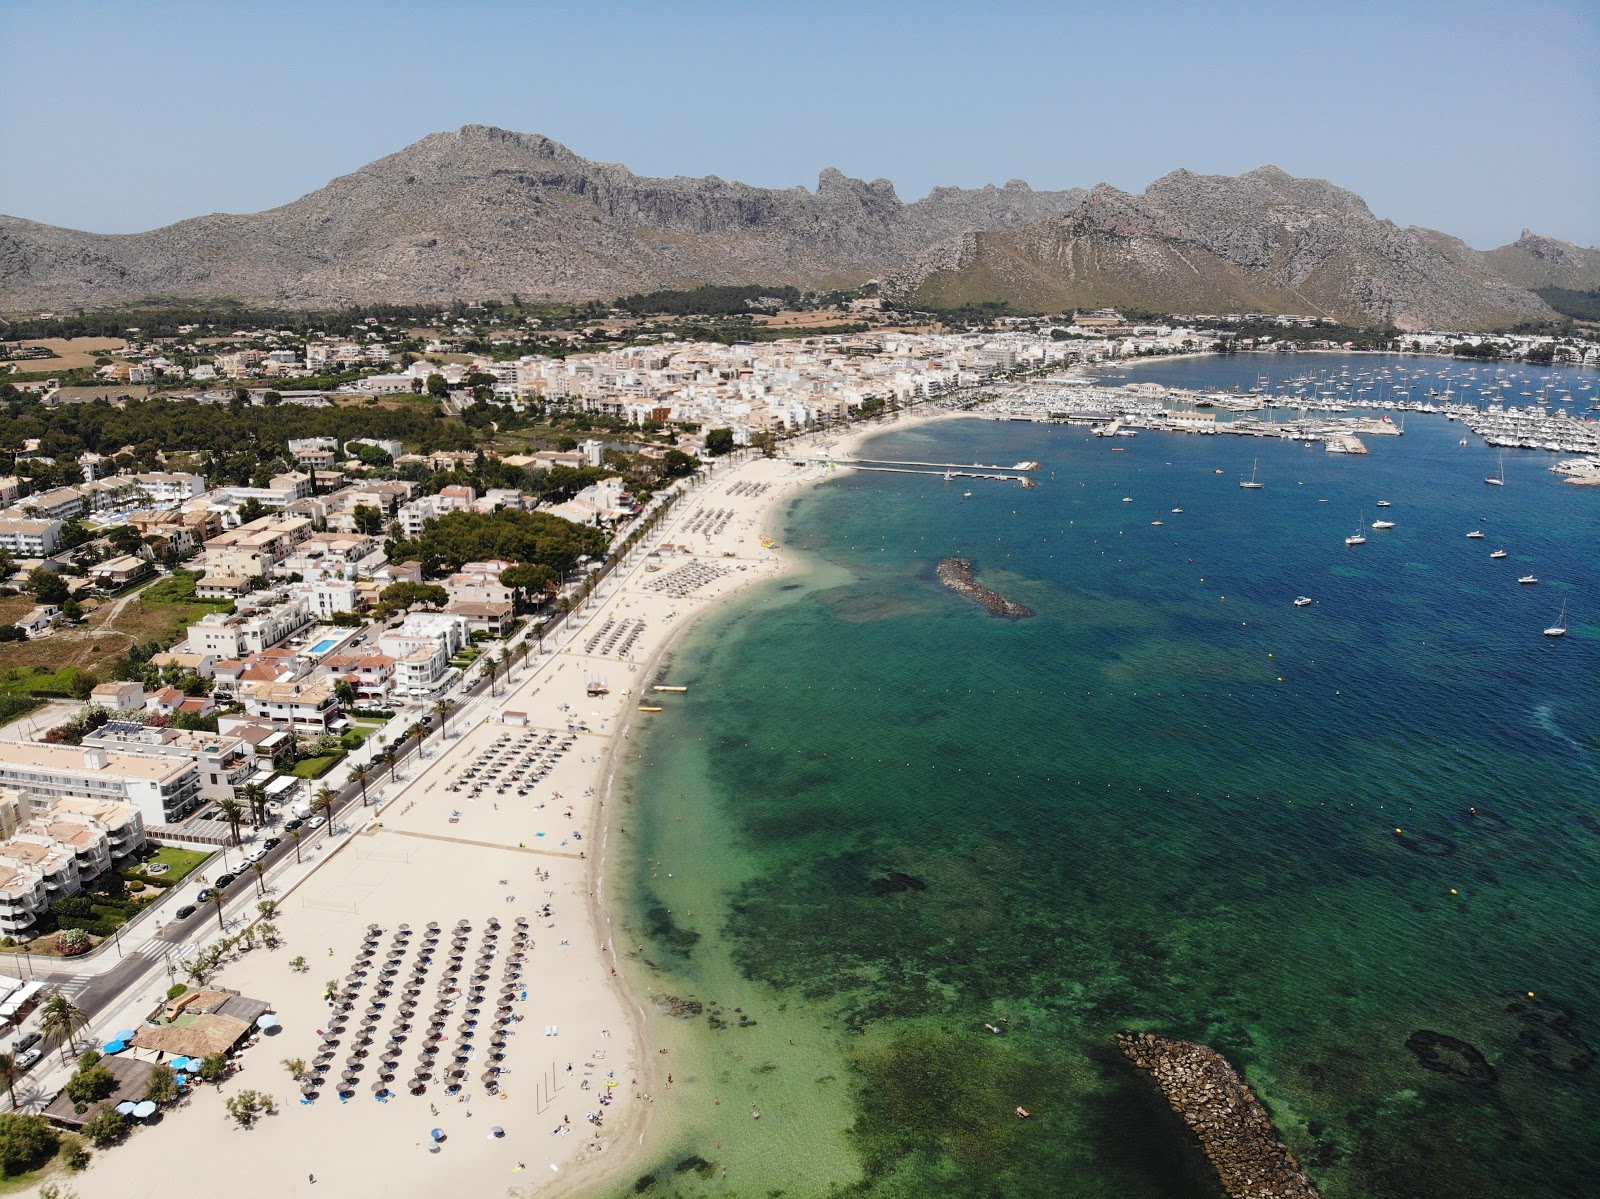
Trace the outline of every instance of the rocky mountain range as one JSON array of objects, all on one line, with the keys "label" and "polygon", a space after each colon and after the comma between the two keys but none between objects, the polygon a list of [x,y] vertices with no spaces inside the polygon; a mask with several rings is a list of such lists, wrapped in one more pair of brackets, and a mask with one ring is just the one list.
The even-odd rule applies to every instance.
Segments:
[{"label": "rocky mountain range", "polygon": [[204,216],[135,235],[92,234],[0,216],[0,310],[105,306],[152,300],[230,299],[288,308],[476,299],[581,300],[708,283],[790,284],[804,288],[851,286],[873,278],[925,304],[1001,299],[1021,308],[1124,305],[1175,311],[1259,310],[1324,313],[1355,321],[1471,327],[1552,315],[1528,287],[1595,276],[1600,252],[1526,235],[1514,245],[1483,254],[1442,233],[1402,229],[1374,217],[1358,196],[1323,181],[1295,179],[1271,166],[1234,178],[1175,172],[1137,196],[1108,187],[1037,192],[1021,181],[975,189],[944,187],[906,204],[887,180],[866,182],[826,169],[815,188],[765,189],[713,177],[656,179],[583,158],[548,138],[468,125],[455,132],[435,134],[282,207],[255,214]]},{"label": "rocky mountain range", "polygon": [[1123,306],[1182,312],[1266,311],[1330,316],[1352,324],[1392,323],[1403,329],[1490,327],[1550,318],[1553,310],[1528,289],[1568,279],[1562,286],[1591,286],[1600,252],[1526,234],[1518,243],[1485,253],[1432,230],[1406,229],[1375,217],[1358,195],[1321,180],[1298,179],[1270,165],[1233,178],[1174,171],[1136,196],[1101,184],[1071,210],[1013,230],[970,233],[934,249],[885,281],[890,291],[936,307],[999,300],[1034,309]]}]

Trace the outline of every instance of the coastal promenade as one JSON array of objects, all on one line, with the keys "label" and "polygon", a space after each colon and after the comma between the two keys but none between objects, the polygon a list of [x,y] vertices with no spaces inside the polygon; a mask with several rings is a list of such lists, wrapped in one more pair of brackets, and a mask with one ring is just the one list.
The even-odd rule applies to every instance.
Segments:
[{"label": "coastal promenade", "polygon": [[[376,791],[372,808],[348,807],[309,865],[287,873],[274,891],[283,946],[254,950],[225,964],[212,982],[270,1002],[283,1029],[243,1053],[236,1075],[103,1155],[73,1185],[83,1199],[162,1195],[171,1162],[229,1179],[246,1197],[330,1193],[346,1196],[561,1195],[590,1192],[614,1175],[620,1180],[650,1146],[648,1112],[670,1101],[669,1055],[658,1054],[646,995],[629,995],[608,903],[608,805],[613,755],[648,709],[673,700],[654,689],[656,662],[678,634],[717,602],[785,570],[785,558],[762,534],[770,513],[828,468],[754,456],[716,466],[527,661],[489,689],[478,685],[448,722],[448,733],[424,744],[408,778]],[[344,1102],[330,1085],[308,1104],[281,1062],[314,1057],[329,1017],[328,985],[346,977],[367,929],[468,924],[474,943],[494,919],[510,925],[528,919],[532,943],[496,1095],[487,1094],[475,1059],[458,1095],[437,1084],[411,1095],[402,1074],[392,1094],[377,1102],[369,1073]],[[229,1131],[223,1104],[241,1088],[276,1095],[281,1112],[248,1132]],[[96,1025],[141,1018],[166,982],[159,961]],[[873,424],[827,438],[836,454],[882,427]],[[417,1056],[419,1029],[400,1048],[407,1059]],[[934,410],[902,419],[907,424],[942,415]]]}]

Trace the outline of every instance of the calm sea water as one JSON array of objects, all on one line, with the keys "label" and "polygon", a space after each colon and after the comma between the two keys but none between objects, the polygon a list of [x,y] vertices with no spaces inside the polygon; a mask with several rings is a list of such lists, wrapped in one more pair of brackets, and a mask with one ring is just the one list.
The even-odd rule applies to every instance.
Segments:
[{"label": "calm sea water", "polygon": [[[654,1018],[651,1044],[672,1045],[673,1093],[656,1099],[672,1147],[637,1185],[659,1195],[1172,1197],[1211,1195],[1214,1185],[1172,1117],[1113,1050],[1116,1029],[1145,1028],[1213,1044],[1241,1068],[1278,1119],[1286,1139],[1329,1197],[1590,1196],[1600,1148],[1600,981],[1594,963],[1600,912],[1600,493],[1561,485],[1545,453],[1507,453],[1505,488],[1485,486],[1500,457],[1442,417],[1410,416],[1403,438],[1370,438],[1363,458],[1244,438],[1160,435],[1098,440],[1077,429],[965,420],[882,435],[873,454],[931,461],[1041,461],[1038,487],[883,474],[843,475],[807,492],[784,513],[782,539],[809,568],[717,615],[680,648],[670,674],[689,687],[636,746],[622,821],[642,987],[705,1005],[696,1016]],[[1324,358],[1191,360],[1129,371],[1131,378],[1213,387],[1344,364]],[[933,566],[951,553],[975,558],[982,582],[1036,609],[1031,620],[1002,621],[938,585]],[[1429,1071],[1407,1042],[1424,1029],[1469,1044],[1493,1072],[1447,1046]],[[1350,549],[1343,537],[1383,513],[1397,525]],[[1544,639],[1565,600],[1570,634]],[[1262,491],[1236,486],[1258,457]]]}]

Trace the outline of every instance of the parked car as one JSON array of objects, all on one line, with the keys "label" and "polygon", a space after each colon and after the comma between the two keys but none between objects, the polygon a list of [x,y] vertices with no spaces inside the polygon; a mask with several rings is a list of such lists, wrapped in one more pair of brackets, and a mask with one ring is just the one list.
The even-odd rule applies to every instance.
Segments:
[{"label": "parked car", "polygon": [[175,918],[181,920],[193,915],[197,909],[195,905],[189,904],[178,907],[176,911]]},{"label": "parked car", "polygon": [[197,897],[198,903],[204,903],[209,901],[214,893],[212,888],[208,887],[201,890]]},{"label": "parked car", "polygon": [[287,831],[293,830],[302,827],[304,821],[300,818],[295,817],[290,819],[285,822],[283,827]]},{"label": "parked car", "polygon": [[323,815],[318,815],[313,817],[307,822],[306,827],[313,830],[321,827],[327,821]]},{"label": "parked car", "polygon": [[30,1048],[21,1054],[16,1063],[20,1069],[25,1071],[38,1062],[43,1052],[38,1048]]},{"label": "parked car", "polygon": [[217,877],[216,884],[216,888],[219,889],[225,888],[237,879],[237,875],[233,873],[225,873]]},{"label": "parked car", "polygon": [[30,1032],[18,1038],[15,1043],[13,1051],[19,1054],[39,1044],[42,1039],[42,1034],[35,1032]]},{"label": "parked car", "polygon": [[262,847],[263,851],[269,851],[281,843],[281,838],[275,837],[268,837],[262,843]]}]

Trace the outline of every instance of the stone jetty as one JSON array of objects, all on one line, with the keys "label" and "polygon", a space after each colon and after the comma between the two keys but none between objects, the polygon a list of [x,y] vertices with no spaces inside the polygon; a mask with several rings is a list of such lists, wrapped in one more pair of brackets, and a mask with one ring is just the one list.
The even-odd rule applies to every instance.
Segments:
[{"label": "stone jetty", "polygon": [[1017,619],[1031,617],[1035,614],[1030,608],[1012,601],[996,592],[977,583],[974,577],[974,564],[971,559],[956,557],[942,559],[937,568],[937,575],[944,585],[983,606],[993,616]]},{"label": "stone jetty", "polygon": [[1117,1042],[1125,1056],[1152,1076],[1170,1105],[1196,1135],[1230,1199],[1319,1199],[1319,1192],[1282,1141],[1267,1111],[1235,1070],[1219,1053],[1208,1047],[1142,1032],[1118,1032]]}]

